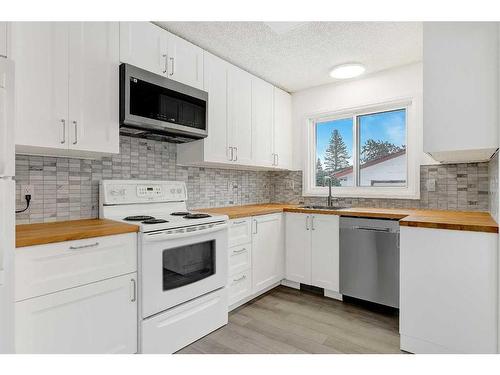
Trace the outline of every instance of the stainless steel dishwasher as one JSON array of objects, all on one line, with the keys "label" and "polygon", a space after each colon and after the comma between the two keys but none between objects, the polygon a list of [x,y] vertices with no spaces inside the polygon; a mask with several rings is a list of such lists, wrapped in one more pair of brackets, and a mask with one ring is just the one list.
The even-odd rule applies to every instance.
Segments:
[{"label": "stainless steel dishwasher", "polygon": [[398,308],[399,302],[399,222],[392,220],[340,217],[340,294],[385,305]]}]

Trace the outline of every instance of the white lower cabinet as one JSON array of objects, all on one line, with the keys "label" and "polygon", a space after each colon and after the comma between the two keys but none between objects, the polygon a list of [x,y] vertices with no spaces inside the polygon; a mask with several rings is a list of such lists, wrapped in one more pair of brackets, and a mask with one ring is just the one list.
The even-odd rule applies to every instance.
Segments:
[{"label": "white lower cabinet", "polygon": [[400,325],[401,349],[415,353],[497,353],[498,263],[498,234],[463,231],[406,227],[402,226],[400,232]]},{"label": "white lower cabinet", "polygon": [[285,260],[284,245],[284,232],[282,222],[282,213],[253,217],[254,231],[252,237],[252,289],[253,293],[257,293],[276,283],[281,281],[284,277],[284,264]]},{"label": "white lower cabinet", "polygon": [[252,269],[248,269],[240,273],[237,273],[229,277],[228,282],[228,305],[231,306],[249,297],[252,293]]},{"label": "white lower cabinet", "polygon": [[16,323],[16,353],[137,353],[137,274],[133,273],[42,296],[21,301],[15,303]]},{"label": "white lower cabinet", "polygon": [[293,282],[316,286],[332,292],[339,293],[339,217],[335,215],[316,215],[296,213],[286,213],[286,279]]}]

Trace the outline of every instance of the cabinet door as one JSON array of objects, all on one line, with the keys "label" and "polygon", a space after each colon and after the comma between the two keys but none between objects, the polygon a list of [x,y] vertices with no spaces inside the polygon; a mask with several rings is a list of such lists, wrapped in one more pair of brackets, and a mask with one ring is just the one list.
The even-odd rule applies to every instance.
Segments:
[{"label": "cabinet door", "polygon": [[8,23],[6,22],[0,22],[0,56],[7,57],[7,31],[8,31],[7,27]]},{"label": "cabinet door", "polygon": [[278,168],[289,169],[292,165],[292,132],[291,109],[291,96],[284,91],[274,87],[274,152],[276,155],[276,163]]},{"label": "cabinet door", "polygon": [[204,73],[203,64],[203,51],[202,49],[175,35],[168,33],[169,42],[168,43],[168,77],[177,81],[196,88],[203,89],[203,77]]},{"label": "cabinet door", "polygon": [[169,33],[157,26],[149,22],[120,22],[120,61],[160,75],[167,76],[168,64],[167,47],[168,49],[168,37]]},{"label": "cabinet door", "polygon": [[12,58],[15,63],[15,98],[16,112],[15,116],[16,130],[15,138],[18,151],[25,151],[30,148],[68,149],[68,33],[69,27],[68,23],[56,22],[12,22],[11,27],[11,48]]},{"label": "cabinet door", "polygon": [[254,229],[252,243],[252,285],[253,293],[256,293],[283,279],[284,275],[284,247],[282,221],[282,214],[272,214],[253,218]]},{"label": "cabinet door", "polygon": [[15,303],[16,319],[16,353],[22,353],[126,353],[131,354],[137,352],[137,277],[134,273],[39,297]]},{"label": "cabinet door", "polygon": [[215,162],[228,162],[228,139],[227,134],[228,130],[227,117],[227,85],[228,63],[205,51],[204,58],[204,90],[209,93],[208,110],[208,137],[200,142],[205,142],[205,160]]},{"label": "cabinet door", "polygon": [[240,164],[252,165],[252,146],[251,113],[251,75],[244,71],[231,65],[228,74],[228,99],[229,129],[229,146],[235,148],[233,151],[233,161]]},{"label": "cabinet door", "polygon": [[312,215],[311,220],[311,285],[323,288],[332,291],[339,292],[339,217],[335,215]]},{"label": "cabinet door", "polygon": [[252,130],[252,156],[254,165],[270,167],[274,165],[273,150],[273,86],[263,80],[253,77],[252,80],[252,112],[251,116]]},{"label": "cabinet door", "polygon": [[292,281],[311,285],[311,246],[310,223],[310,215],[287,213],[285,219],[286,247],[286,279]]},{"label": "cabinet door", "polygon": [[75,22],[70,24],[69,45],[69,131],[70,149],[90,152],[115,153],[119,152],[119,53],[119,24],[115,22]]}]

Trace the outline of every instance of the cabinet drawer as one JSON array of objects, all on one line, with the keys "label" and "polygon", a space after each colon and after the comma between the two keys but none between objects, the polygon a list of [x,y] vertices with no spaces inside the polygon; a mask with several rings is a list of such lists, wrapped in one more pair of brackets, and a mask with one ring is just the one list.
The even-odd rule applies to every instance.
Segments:
[{"label": "cabinet drawer", "polygon": [[239,219],[231,220],[229,224],[228,237],[228,246],[230,247],[234,246],[241,245],[251,242],[252,238],[251,229],[251,218],[243,218]]},{"label": "cabinet drawer", "polygon": [[230,306],[239,301],[251,295],[252,289],[251,270],[245,271],[230,277],[228,280],[228,305]]},{"label": "cabinet drawer", "polygon": [[251,243],[242,245],[236,246],[229,248],[228,254],[229,258],[229,275],[234,275],[242,272],[246,270],[251,268]]},{"label": "cabinet drawer", "polygon": [[134,273],[102,281],[15,303],[16,323],[16,353],[79,354],[94,354],[117,353],[132,354],[137,352],[137,274]]},{"label": "cabinet drawer", "polygon": [[16,249],[15,258],[15,300],[18,301],[46,294],[137,271],[137,235],[133,233],[109,236],[20,248]]}]

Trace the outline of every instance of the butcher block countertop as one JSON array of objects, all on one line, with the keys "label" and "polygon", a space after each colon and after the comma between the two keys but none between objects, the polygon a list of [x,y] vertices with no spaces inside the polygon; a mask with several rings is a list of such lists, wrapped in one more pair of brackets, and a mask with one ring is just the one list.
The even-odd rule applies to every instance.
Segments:
[{"label": "butcher block countertop", "polygon": [[197,211],[215,214],[226,214],[231,219],[275,213],[284,212],[290,212],[316,214],[330,214],[342,216],[388,219],[399,220],[401,226],[470,231],[493,233],[498,233],[498,225],[488,212],[435,210],[409,209],[373,208],[348,208],[336,210],[310,209],[302,208],[297,205],[285,204],[256,204],[254,205],[234,206],[217,208],[201,209],[197,209]]},{"label": "butcher block countertop", "polygon": [[88,219],[84,220],[79,220],[63,221],[50,223],[28,224],[16,225],[16,247],[21,247],[39,245],[60,242],[90,238],[112,235],[137,232],[140,228],[136,225],[129,224],[103,219]]}]

